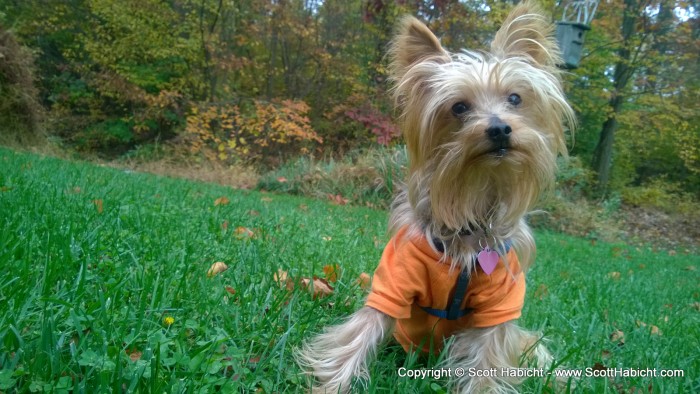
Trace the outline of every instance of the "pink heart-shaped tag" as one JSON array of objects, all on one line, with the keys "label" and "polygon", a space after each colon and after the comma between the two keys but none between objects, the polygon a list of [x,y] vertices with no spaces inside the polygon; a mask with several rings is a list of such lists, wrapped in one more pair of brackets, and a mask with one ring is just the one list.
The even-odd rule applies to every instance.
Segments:
[{"label": "pink heart-shaped tag", "polygon": [[483,271],[488,275],[489,275],[494,271],[499,260],[499,256],[497,252],[492,250],[488,247],[480,251],[477,257],[479,263]]}]

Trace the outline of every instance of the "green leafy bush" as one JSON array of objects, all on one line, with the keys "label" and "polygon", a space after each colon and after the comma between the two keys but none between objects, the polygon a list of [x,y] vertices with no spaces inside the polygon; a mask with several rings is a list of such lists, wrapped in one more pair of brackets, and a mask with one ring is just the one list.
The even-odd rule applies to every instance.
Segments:
[{"label": "green leafy bush", "polygon": [[621,196],[623,202],[629,205],[645,208],[659,209],[666,213],[673,213],[685,215],[698,216],[700,211],[700,202],[689,193],[685,193],[679,184],[669,181],[664,177],[658,177],[640,186],[632,186],[622,189]]}]

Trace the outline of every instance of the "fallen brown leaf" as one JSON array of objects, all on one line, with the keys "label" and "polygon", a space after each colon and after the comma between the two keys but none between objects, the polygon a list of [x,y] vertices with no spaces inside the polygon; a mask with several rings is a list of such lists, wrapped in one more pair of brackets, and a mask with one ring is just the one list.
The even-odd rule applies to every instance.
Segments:
[{"label": "fallen brown leaf", "polygon": [[286,290],[291,291],[294,289],[294,281],[288,277],[288,272],[281,269],[277,269],[279,270],[273,274],[273,279],[281,288],[285,288]]},{"label": "fallen brown leaf", "polygon": [[132,362],[135,362],[141,359],[142,355],[142,352],[136,350],[129,353],[129,357]]},{"label": "fallen brown leaf", "polygon": [[214,206],[224,205],[228,205],[230,202],[230,201],[227,197],[223,196],[218,198],[214,201]]},{"label": "fallen brown leaf", "polygon": [[234,236],[239,239],[249,239],[254,237],[255,233],[250,229],[246,227],[240,226],[234,230]]},{"label": "fallen brown leaf", "polygon": [[331,194],[327,194],[328,199],[334,204],[339,205],[345,205],[350,201],[342,196],[343,195],[337,194],[335,195]]},{"label": "fallen brown leaf", "polygon": [[98,214],[102,214],[103,212],[103,200],[101,199],[96,199],[92,201],[95,206],[98,213]]},{"label": "fallen brown leaf", "polygon": [[333,294],[334,288],[324,279],[314,276],[312,279],[308,278],[302,278],[300,282],[303,288],[309,289],[314,298],[318,298],[327,296]]},{"label": "fallen brown leaf", "polygon": [[207,277],[212,277],[227,270],[229,268],[228,267],[225,263],[221,262],[214,262],[210,268],[207,273]]},{"label": "fallen brown leaf", "polygon": [[357,280],[357,282],[361,289],[366,290],[370,289],[371,283],[371,278],[368,274],[363,272],[359,276]]},{"label": "fallen brown leaf", "polygon": [[548,287],[544,284],[540,284],[536,290],[534,294],[534,296],[540,300],[541,300],[548,295]]},{"label": "fallen brown leaf", "polygon": [[327,265],[323,267],[323,270],[325,278],[330,282],[335,283],[337,280],[340,273],[340,267],[337,263],[332,265]]},{"label": "fallen brown leaf", "polygon": [[609,272],[607,275],[608,278],[615,280],[619,280],[621,275],[620,272],[616,272],[616,271],[614,272]]},{"label": "fallen brown leaf", "polygon": [[625,341],[625,335],[623,331],[619,330],[614,330],[610,335],[610,340],[613,342],[617,343],[618,347],[624,345]]},{"label": "fallen brown leaf", "polygon": [[229,294],[234,295],[236,294],[236,292],[234,288],[230,286],[225,286],[225,289]]},{"label": "fallen brown leaf", "polygon": [[637,326],[642,328],[649,327],[650,333],[653,335],[662,335],[661,332],[657,326],[650,324],[648,325],[644,322],[640,320],[636,320],[636,324]]},{"label": "fallen brown leaf", "polygon": [[281,283],[286,281],[288,276],[287,271],[281,270],[283,269],[278,269],[278,271],[277,272],[273,274],[273,277],[274,281],[281,284]]}]

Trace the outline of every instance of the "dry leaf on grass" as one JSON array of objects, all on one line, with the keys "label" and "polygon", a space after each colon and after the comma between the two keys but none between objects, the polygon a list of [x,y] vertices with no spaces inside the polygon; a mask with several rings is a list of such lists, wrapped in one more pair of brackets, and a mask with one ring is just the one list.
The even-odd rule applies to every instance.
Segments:
[{"label": "dry leaf on grass", "polygon": [[609,272],[607,275],[608,278],[615,280],[619,280],[621,275],[620,272]]},{"label": "dry leaf on grass", "polygon": [[221,262],[215,262],[210,268],[207,273],[207,277],[212,277],[227,270],[229,268],[228,267],[225,263]]},{"label": "dry leaf on grass", "polygon": [[345,205],[350,201],[342,196],[343,195],[337,194],[335,195],[331,194],[327,194],[328,199],[334,204],[339,205]]},{"label": "dry leaf on grass", "polygon": [[636,325],[639,327],[644,328],[648,326],[651,334],[654,335],[662,335],[659,329],[656,325],[652,325],[650,324],[648,325],[644,322],[640,320],[636,320]]},{"label": "dry leaf on grass", "polygon": [[240,226],[234,230],[234,236],[238,239],[249,239],[254,238],[255,234],[252,230],[246,227]]},{"label": "dry leaf on grass", "polygon": [[356,282],[359,285],[362,290],[367,290],[370,288],[371,284],[371,278],[368,274],[363,272],[359,276]]},{"label": "dry leaf on grass", "polygon": [[225,286],[225,289],[229,294],[234,295],[236,294],[236,290],[232,287],[230,286]]},{"label": "dry leaf on grass", "polygon": [[312,294],[314,299],[327,296],[333,294],[334,288],[324,279],[314,276],[312,279],[308,278],[301,278],[300,282],[303,288],[309,289],[310,293]]},{"label": "dry leaf on grass", "polygon": [[103,200],[101,199],[96,199],[92,201],[95,206],[97,211],[99,214],[103,213]]},{"label": "dry leaf on grass", "polygon": [[610,340],[613,342],[617,343],[618,347],[624,345],[625,341],[625,335],[623,331],[619,330],[614,330],[610,335]]},{"label": "dry leaf on grass", "polygon": [[340,273],[340,266],[336,264],[332,265],[327,265],[323,267],[323,270],[325,278],[330,282],[331,282],[335,283],[337,280]]},{"label": "dry leaf on grass", "polygon": [[228,205],[230,202],[230,201],[227,197],[223,196],[218,198],[214,201],[214,206],[224,205]]},{"label": "dry leaf on grass", "polygon": [[294,281],[288,277],[288,272],[281,269],[277,269],[279,270],[273,274],[273,280],[282,288],[286,288],[286,290],[290,291],[294,289]]},{"label": "dry leaf on grass", "polygon": [[142,352],[135,350],[134,350],[130,352],[128,350],[126,351],[129,356],[129,357],[132,362],[136,362],[140,360],[142,356]]},{"label": "dry leaf on grass", "polygon": [[540,300],[543,300],[548,294],[548,287],[544,284],[540,284],[536,290],[534,294],[534,296]]}]

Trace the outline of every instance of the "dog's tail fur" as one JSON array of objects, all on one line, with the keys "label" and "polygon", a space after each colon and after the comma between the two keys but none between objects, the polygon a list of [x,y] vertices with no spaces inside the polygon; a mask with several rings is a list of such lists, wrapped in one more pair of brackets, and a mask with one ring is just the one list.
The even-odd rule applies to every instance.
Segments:
[{"label": "dog's tail fur", "polygon": [[327,328],[322,333],[305,344],[297,354],[297,362],[309,373],[313,375],[317,381],[311,390],[315,393],[344,393],[349,391],[354,376],[368,380],[367,362],[374,357],[377,348],[387,335],[393,331],[394,319],[370,307],[363,307],[349,318],[345,323]]}]

